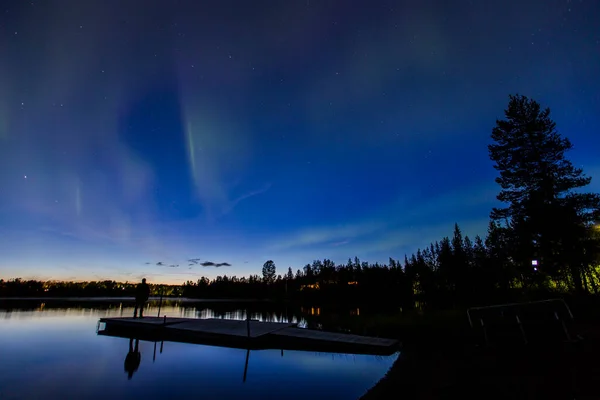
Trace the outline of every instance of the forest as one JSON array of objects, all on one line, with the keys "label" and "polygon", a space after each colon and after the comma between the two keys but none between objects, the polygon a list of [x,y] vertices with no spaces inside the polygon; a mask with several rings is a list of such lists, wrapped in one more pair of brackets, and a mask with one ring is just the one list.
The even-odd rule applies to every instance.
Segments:
[{"label": "forest", "polygon": [[[569,294],[597,294],[600,288],[600,195],[583,191],[591,181],[580,168],[576,168],[564,154],[574,147],[569,140],[558,133],[549,109],[543,109],[536,101],[520,95],[511,95],[504,119],[496,121],[488,151],[498,173],[496,180],[500,188],[498,198],[506,207],[492,209],[486,237],[470,237],[463,235],[458,224],[449,228],[449,235],[402,259],[391,258],[384,264],[364,262],[355,257],[340,265],[328,259],[314,261],[300,268],[284,267],[280,274],[272,259],[264,263],[261,274],[247,277],[218,276],[212,280],[204,277],[178,285],[151,285],[152,294],[170,297],[269,299],[318,304],[331,303],[358,304],[373,303],[405,308],[424,307],[440,308],[487,304]],[[107,281],[89,282],[26,281],[18,278],[0,282],[0,297],[25,296],[45,297],[74,296],[132,296],[136,283]]]}]

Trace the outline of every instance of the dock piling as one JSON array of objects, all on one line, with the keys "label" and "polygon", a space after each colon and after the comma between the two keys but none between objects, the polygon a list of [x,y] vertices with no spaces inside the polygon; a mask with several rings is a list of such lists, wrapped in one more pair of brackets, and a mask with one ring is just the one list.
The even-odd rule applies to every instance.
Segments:
[{"label": "dock piling", "polygon": [[245,383],[246,381],[248,365],[249,359],[250,349],[247,349],[246,357],[245,361],[245,365],[243,377],[243,382]]},{"label": "dock piling", "polygon": [[249,309],[246,309],[246,313],[247,331],[247,337],[249,338],[251,337],[250,332],[250,314],[248,310]]},{"label": "dock piling", "polygon": [[160,297],[158,311],[158,315],[156,316],[160,317],[160,314],[162,302],[163,296],[164,286],[161,285]]}]

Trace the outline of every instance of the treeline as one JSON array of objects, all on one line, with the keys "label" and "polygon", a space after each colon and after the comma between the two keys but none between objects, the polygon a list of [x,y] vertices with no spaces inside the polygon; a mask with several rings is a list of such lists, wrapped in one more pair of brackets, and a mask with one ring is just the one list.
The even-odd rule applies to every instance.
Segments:
[{"label": "treeline", "polygon": [[[488,304],[493,302],[518,300],[524,297],[546,297],[551,294],[567,293],[573,291],[573,280],[564,274],[555,275],[539,260],[530,259],[527,265],[515,263],[515,258],[511,254],[506,230],[494,223],[490,223],[487,236],[483,239],[477,235],[473,240],[462,234],[459,226],[455,225],[453,235],[440,240],[402,260],[390,258],[387,264],[371,263],[354,258],[348,260],[346,264],[337,264],[330,260],[316,260],[295,271],[290,266],[284,275],[278,275],[271,280],[256,275],[245,278],[219,276],[213,280],[202,278],[196,282],[188,281],[183,287],[183,295],[187,297],[210,298],[264,298],[285,298],[305,303],[323,304],[329,302],[342,302],[349,305],[355,304],[374,303],[410,308],[415,306],[442,307],[461,305]],[[591,264],[583,271],[582,278],[587,292],[598,293],[600,286],[600,266]]]},{"label": "treeline", "polygon": [[[295,271],[290,267],[282,274],[276,274],[275,263],[267,261],[262,276],[237,277],[224,275],[211,279],[205,277],[179,285],[150,285],[153,296],[180,297],[213,299],[277,299],[309,304],[342,303],[349,306],[368,303],[407,308],[427,306],[437,308],[461,305],[487,304],[502,301],[518,300],[525,296],[547,297],[550,293],[559,294],[574,291],[573,279],[562,273],[556,274],[540,260],[531,260],[526,264],[517,264],[510,247],[507,230],[491,221],[485,238],[463,236],[460,227],[456,224],[452,236],[443,238],[401,260],[390,258],[388,263],[369,263],[356,257],[343,264],[338,264],[328,259],[314,261]],[[90,297],[104,296],[134,297],[136,283],[108,281],[77,282],[38,281],[15,279],[7,281],[0,280],[0,297],[22,296],[27,297]],[[585,290],[596,294],[600,288],[600,264],[587,266],[581,275]]]},{"label": "treeline", "polygon": [[[124,282],[125,283],[108,280],[102,281],[85,281],[81,282],[24,280],[20,278],[6,280],[0,279],[0,297],[134,297],[137,283]],[[179,285],[164,285],[150,284],[151,292],[151,296],[159,296],[161,293],[165,296],[177,297],[181,295],[182,287]]]}]

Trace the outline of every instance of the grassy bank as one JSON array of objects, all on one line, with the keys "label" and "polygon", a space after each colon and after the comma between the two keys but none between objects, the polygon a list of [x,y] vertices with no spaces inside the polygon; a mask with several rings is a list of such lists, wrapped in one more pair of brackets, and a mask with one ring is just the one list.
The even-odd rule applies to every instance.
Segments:
[{"label": "grassy bank", "polygon": [[470,329],[464,310],[458,311],[408,315],[402,318],[390,316],[373,319],[369,330],[390,336],[394,333],[403,343],[403,352],[383,379],[363,396],[362,400],[393,399],[401,398],[416,399],[476,398],[497,399],[592,399],[600,398],[596,382],[600,372],[600,366],[597,361],[600,354],[600,310],[597,299],[588,299],[574,303],[575,324],[570,327],[574,338],[578,334],[580,339],[574,342],[555,341],[542,343],[532,340],[526,345],[519,342],[509,345],[498,343],[485,346],[480,335]]}]

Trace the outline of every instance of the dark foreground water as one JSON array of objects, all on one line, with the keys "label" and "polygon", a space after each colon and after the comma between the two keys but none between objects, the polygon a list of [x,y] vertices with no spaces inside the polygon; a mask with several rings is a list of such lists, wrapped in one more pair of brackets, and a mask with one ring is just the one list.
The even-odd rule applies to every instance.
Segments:
[{"label": "dark foreground water", "polygon": [[[388,357],[290,351],[270,350],[250,351],[244,383],[247,350],[169,342],[164,342],[161,354],[161,343],[139,341],[140,364],[130,378],[125,369],[125,360],[129,352],[129,339],[99,336],[96,332],[98,318],[109,316],[131,315],[133,309],[118,306],[97,308],[93,306],[49,308],[44,303],[33,309],[0,309],[0,399],[183,399],[191,398],[214,399],[356,399],[377,382],[391,366],[398,355]],[[217,315],[207,305],[181,307],[176,305],[163,308],[160,314],[170,316],[243,318],[246,314],[240,309]],[[275,320],[286,318],[303,323],[301,316],[283,316],[263,313],[257,318]]]}]

